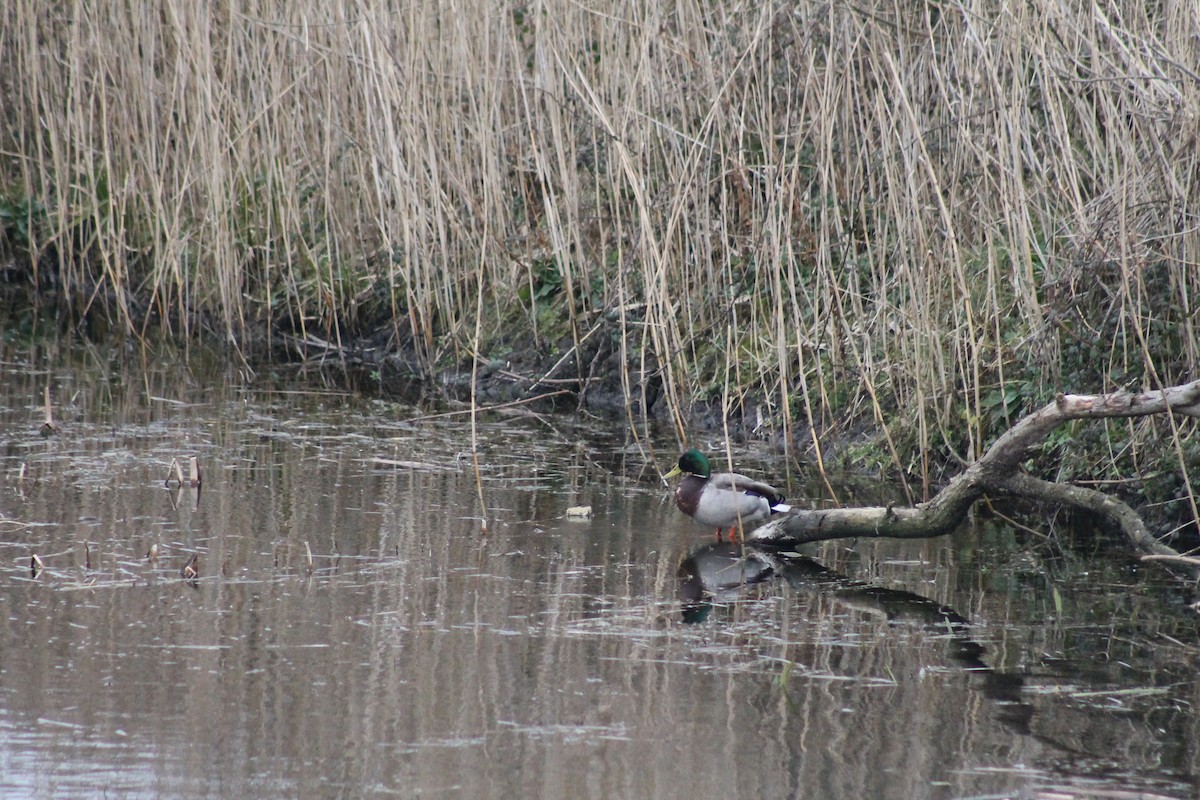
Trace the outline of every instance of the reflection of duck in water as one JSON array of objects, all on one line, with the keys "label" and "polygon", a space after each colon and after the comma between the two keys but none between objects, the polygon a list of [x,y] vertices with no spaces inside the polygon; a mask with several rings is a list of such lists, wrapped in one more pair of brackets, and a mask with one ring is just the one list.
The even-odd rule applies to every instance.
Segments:
[{"label": "reflection of duck in water", "polygon": [[740,600],[746,586],[767,580],[775,574],[771,564],[735,543],[714,543],[698,549],[687,556],[680,565],[678,572],[680,583],[679,590],[683,608],[684,622],[701,622],[709,613],[712,602]]},{"label": "reflection of duck in water", "polygon": [[715,543],[697,549],[683,558],[678,571],[682,619],[687,624],[703,623],[708,619],[714,604],[733,603],[747,598],[749,587],[777,578],[784,579],[793,590],[834,599],[848,609],[885,618],[891,624],[912,626],[946,634],[946,655],[976,680],[983,693],[997,705],[999,719],[1018,733],[1029,734],[1033,708],[1021,695],[1023,680],[1021,676],[991,669],[982,659],[985,649],[971,637],[969,621],[952,608],[915,593],[875,586],[849,578],[807,557],[779,552],[749,544]]},{"label": "reflection of duck in water", "polygon": [[768,550],[732,542],[723,544],[719,542],[701,547],[687,555],[678,568],[680,598],[684,623],[702,622],[707,617],[713,603],[730,603],[744,600],[748,587],[782,576],[790,582],[803,581],[812,589],[822,585],[832,589],[839,587],[844,579],[812,559],[798,556],[782,557]]},{"label": "reflection of duck in water", "polygon": [[665,477],[670,478],[681,474],[685,476],[676,489],[675,498],[679,510],[703,524],[716,527],[717,537],[720,542],[723,529],[729,529],[731,541],[736,538],[734,531],[742,524],[767,518],[771,513],[787,511],[791,508],[783,503],[784,497],[779,490],[768,484],[737,473],[711,473],[711,466],[706,456],[694,449],[682,453],[677,465]]}]

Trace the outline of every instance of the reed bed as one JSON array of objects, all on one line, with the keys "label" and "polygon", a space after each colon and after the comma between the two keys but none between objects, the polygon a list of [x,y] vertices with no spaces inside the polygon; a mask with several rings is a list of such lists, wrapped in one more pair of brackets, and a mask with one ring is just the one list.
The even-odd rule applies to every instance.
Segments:
[{"label": "reed bed", "polygon": [[228,2],[108,0],[79,4],[10,0],[0,9],[1,207],[11,259],[28,252],[34,276],[76,314],[97,310],[134,333],[152,321],[185,335],[202,319],[236,342],[250,326],[285,324],[337,340],[389,318],[429,365],[475,356],[496,358],[521,327],[548,348],[583,340],[602,318],[610,321],[631,397],[654,371],[679,428],[697,400],[801,431],[829,433],[856,420],[882,430],[883,459],[928,477],[930,454],[970,459],[1000,428],[1056,391],[1170,384],[1195,373],[1200,354],[1195,305],[1200,295],[1200,8],[1191,0],[1153,2],[758,2],[595,3],[555,0],[530,3]]}]

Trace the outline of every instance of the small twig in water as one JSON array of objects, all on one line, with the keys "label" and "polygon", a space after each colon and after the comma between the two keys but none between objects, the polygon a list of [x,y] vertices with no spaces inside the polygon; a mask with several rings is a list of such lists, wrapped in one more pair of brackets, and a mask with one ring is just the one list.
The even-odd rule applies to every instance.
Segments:
[{"label": "small twig in water", "polygon": [[440,413],[420,416],[405,419],[401,422],[408,423],[425,421],[435,419],[494,411],[526,404],[552,397],[570,393],[569,390],[558,390],[531,397],[500,404]]}]

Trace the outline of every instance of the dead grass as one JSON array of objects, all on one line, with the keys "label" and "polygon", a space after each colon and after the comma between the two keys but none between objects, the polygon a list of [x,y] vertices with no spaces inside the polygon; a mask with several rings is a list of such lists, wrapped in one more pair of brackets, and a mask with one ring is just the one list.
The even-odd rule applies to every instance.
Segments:
[{"label": "dead grass", "polygon": [[1195,2],[998,4],[982,0],[917,5],[871,0],[864,4],[683,2],[605,6],[558,0],[528,6],[469,3],[450,13],[443,4],[113,2],[67,5],[11,0],[0,11],[0,116],[5,208],[45,207],[23,219],[37,270],[56,269],[75,313],[102,302],[108,315],[134,332],[156,318],[183,332],[204,312],[235,342],[246,325],[283,320],[335,339],[372,309],[385,308],[429,362],[470,353],[518,303],[536,327],[535,297],[551,303],[576,343],[606,310],[618,320],[629,363],[658,371],[682,436],[691,400],[712,393],[732,412],[757,405],[769,420],[827,433],[847,419],[874,419],[896,466],[927,475],[932,450],[974,458],[995,428],[1056,390],[1101,391],[1121,382],[1176,383],[1200,364],[1195,306],[1200,289],[1200,43]]}]

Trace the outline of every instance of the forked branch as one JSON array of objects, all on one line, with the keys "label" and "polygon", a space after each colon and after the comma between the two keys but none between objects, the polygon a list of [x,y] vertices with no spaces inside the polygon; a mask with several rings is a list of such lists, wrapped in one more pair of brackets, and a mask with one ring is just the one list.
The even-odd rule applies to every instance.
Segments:
[{"label": "forked branch", "polygon": [[1125,502],[1097,490],[1034,479],[1019,469],[1054,428],[1069,420],[1142,416],[1163,413],[1200,417],[1200,379],[1186,384],[1138,394],[1121,392],[1099,395],[1058,395],[1054,401],[1022,419],[1002,436],[983,455],[928,502],[912,507],[867,507],[793,511],[767,523],[748,534],[749,540],[775,546],[851,537],[927,538],[950,534],[964,520],[973,503],[987,493],[1019,496],[1049,503],[1068,505],[1100,513],[1121,530],[1141,553],[1195,570],[1199,566],[1155,538],[1137,513]]}]

